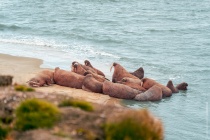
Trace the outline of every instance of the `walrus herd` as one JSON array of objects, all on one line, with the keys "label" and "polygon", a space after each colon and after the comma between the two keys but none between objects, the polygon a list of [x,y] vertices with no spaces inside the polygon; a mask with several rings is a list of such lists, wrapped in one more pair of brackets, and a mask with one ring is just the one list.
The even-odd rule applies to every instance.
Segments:
[{"label": "walrus herd", "polygon": [[170,97],[173,93],[177,93],[181,90],[187,90],[188,84],[184,82],[174,86],[172,81],[170,79],[166,86],[152,79],[144,77],[144,69],[141,67],[133,72],[128,72],[124,67],[119,64],[114,62],[110,70],[111,71],[114,67],[114,71],[112,77],[112,81],[106,78],[104,73],[100,70],[92,66],[89,60],[85,60],[83,65],[76,61],[72,62],[70,71],[61,69],[58,67],[55,68],[54,71],[48,70],[44,70],[39,73],[34,77],[27,82],[30,86],[34,87],[49,86],[55,84],[62,86],[74,88],[81,89],[92,92],[104,94],[108,95],[112,97],[123,99],[133,99],[139,101],[156,101],[160,100],[164,97]]}]

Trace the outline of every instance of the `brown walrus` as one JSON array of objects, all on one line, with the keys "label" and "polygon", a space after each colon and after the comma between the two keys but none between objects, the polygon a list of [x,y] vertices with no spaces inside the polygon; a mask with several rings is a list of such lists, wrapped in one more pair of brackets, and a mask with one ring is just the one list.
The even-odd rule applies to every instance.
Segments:
[{"label": "brown walrus", "polygon": [[172,96],[172,91],[167,87],[159,83],[152,79],[148,78],[143,78],[142,80],[143,84],[142,87],[145,87],[143,88],[148,89],[155,85],[159,86],[162,90],[163,97],[168,97]]},{"label": "brown walrus", "polygon": [[135,79],[127,77],[124,77],[122,80],[117,82],[118,83],[123,84],[135,89],[142,91],[146,91],[146,89],[142,87],[143,82],[139,79]]},{"label": "brown walrus", "polygon": [[98,81],[94,78],[92,74],[87,74],[84,79],[83,82],[82,89],[84,90],[93,92],[98,93],[102,93],[102,87],[103,83]]},{"label": "brown walrus", "polygon": [[[78,62],[74,61],[73,63],[72,61],[72,66],[71,67],[73,72],[83,75],[84,75],[85,72],[83,71],[88,71],[88,70],[92,72],[92,73],[96,73],[96,71],[92,68],[88,66],[81,64]],[[78,69],[75,69],[76,68]]]},{"label": "brown walrus", "polygon": [[105,74],[101,71],[98,69],[97,69],[91,65],[91,63],[87,60],[84,61],[84,62],[86,66],[88,66],[94,69],[98,75],[101,75],[105,77]]},{"label": "brown walrus", "polygon": [[87,70],[89,69],[85,70],[82,65],[76,62],[75,61],[72,67],[72,72],[74,72],[78,74],[86,76],[88,74],[92,74],[94,78],[100,82],[104,82],[105,80],[109,80],[104,77],[105,76],[99,75],[91,70]]},{"label": "brown walrus", "polygon": [[179,90],[187,90],[188,84],[185,82],[183,82],[179,84],[175,87]]},{"label": "brown walrus", "polygon": [[55,83],[61,86],[64,86],[73,88],[82,89],[83,79],[84,81],[85,76],[80,75],[76,73],[60,69],[61,68],[57,67],[55,69],[54,75],[54,79]]},{"label": "brown walrus", "polygon": [[44,71],[40,71],[36,76],[32,78],[28,81],[26,82],[30,85],[29,86],[35,87],[48,86],[54,84],[54,82],[53,78],[54,72],[49,70],[42,70]]},{"label": "brown walrus", "polygon": [[109,81],[104,81],[103,84],[103,93],[112,97],[123,99],[134,99],[136,95],[141,93],[141,91],[137,90],[125,85],[117,83],[113,83]]},{"label": "brown walrus", "polygon": [[113,66],[114,68],[114,72],[112,76],[112,82],[114,82],[114,83],[118,81],[120,81],[125,77],[134,78],[132,79],[137,79],[139,78],[131,74],[124,68],[119,64],[114,62],[111,68],[110,67],[110,72]]},{"label": "brown walrus", "polygon": [[170,80],[169,80],[166,86],[167,87],[173,92],[171,93],[178,93],[179,91],[175,86],[174,88],[173,82]]},{"label": "brown walrus", "polygon": [[88,71],[86,70],[82,67],[82,65],[77,62],[73,61],[75,62],[72,62],[72,64],[71,69],[72,67],[71,71],[81,75],[83,75]]},{"label": "brown walrus", "polygon": [[137,95],[136,96],[134,99],[140,101],[158,101],[162,99],[162,91],[160,87],[156,85],[153,86],[143,93],[141,93]]},{"label": "brown walrus", "polygon": [[144,70],[141,66],[140,68],[133,72],[130,72],[131,74],[139,78],[140,79],[144,78]]}]

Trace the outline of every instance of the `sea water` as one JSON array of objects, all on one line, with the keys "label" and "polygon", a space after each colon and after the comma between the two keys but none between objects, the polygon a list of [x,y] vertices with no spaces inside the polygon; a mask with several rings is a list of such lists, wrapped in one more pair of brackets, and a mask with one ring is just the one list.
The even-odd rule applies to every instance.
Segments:
[{"label": "sea water", "polygon": [[167,84],[168,80],[172,80],[175,85],[184,81],[189,84],[187,91],[182,91],[169,98],[165,98],[158,102],[141,102],[126,100],[122,102],[130,108],[148,108],[150,111],[161,119],[164,125],[166,140],[210,140],[210,53],[210,0],[104,0],[64,0],[60,1],[54,0],[0,0],[0,53],[10,54],[10,55],[31,57],[43,59],[45,63],[40,67],[53,68],[58,67],[69,70],[72,61],[79,61],[81,64],[87,58],[96,67],[100,69],[111,79],[112,73],[109,69],[113,62],[119,63],[129,71],[134,71],[140,67],[144,67],[145,77],[152,78],[165,85]]}]

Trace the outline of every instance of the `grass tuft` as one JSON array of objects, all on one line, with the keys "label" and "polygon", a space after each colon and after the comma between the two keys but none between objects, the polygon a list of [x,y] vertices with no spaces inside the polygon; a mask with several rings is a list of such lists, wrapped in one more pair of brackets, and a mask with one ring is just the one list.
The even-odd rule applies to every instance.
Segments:
[{"label": "grass tuft", "polygon": [[53,126],[55,122],[59,119],[60,114],[58,108],[52,104],[48,102],[36,99],[30,99],[21,103],[21,105],[17,108],[16,113],[16,120],[15,127],[19,130],[25,131],[27,130],[41,128],[49,128]]},{"label": "grass tuft", "polygon": [[2,123],[7,125],[12,123],[13,119],[13,117],[11,116],[0,116],[0,122],[2,122]]},{"label": "grass tuft", "polygon": [[16,91],[28,92],[32,92],[36,90],[35,89],[24,85],[16,85],[15,88]]},{"label": "grass tuft", "polygon": [[83,136],[85,140],[96,140],[97,138],[95,134],[89,130],[81,128],[79,128],[76,130],[77,134],[78,135]]},{"label": "grass tuft", "polygon": [[5,128],[2,127],[0,123],[0,140],[4,140],[8,134],[9,133],[9,129]]},{"label": "grass tuft", "polygon": [[163,138],[163,130],[162,123],[156,119],[146,110],[141,110],[137,111],[130,111],[121,116],[114,118],[110,121],[105,124],[104,128],[105,132],[106,140],[138,140],[162,140]]},{"label": "grass tuft", "polygon": [[89,103],[85,101],[70,99],[66,100],[63,100],[59,105],[59,107],[63,107],[70,106],[79,108],[85,111],[90,111],[90,112],[94,110],[92,105]]}]

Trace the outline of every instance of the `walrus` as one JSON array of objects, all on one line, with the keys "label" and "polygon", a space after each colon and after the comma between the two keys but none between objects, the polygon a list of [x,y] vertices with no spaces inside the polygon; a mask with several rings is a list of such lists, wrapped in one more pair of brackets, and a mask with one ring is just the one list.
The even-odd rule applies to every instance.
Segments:
[{"label": "walrus", "polygon": [[179,92],[178,88],[174,87],[173,82],[170,80],[169,80],[166,86],[167,87],[173,92],[171,93],[178,93]]},{"label": "walrus", "polygon": [[44,71],[40,71],[36,76],[32,78],[28,81],[26,82],[30,85],[28,86],[34,87],[49,86],[53,84],[54,84],[54,79],[53,81],[54,77],[53,79],[54,75],[54,72],[49,70],[42,70]]},{"label": "walrus", "polygon": [[126,85],[121,84],[117,83],[113,83],[109,81],[104,81],[103,84],[102,89],[103,93],[112,97],[123,99],[134,99],[136,95],[142,93],[141,91],[134,89]]},{"label": "walrus", "polygon": [[140,68],[133,72],[130,72],[131,74],[139,78],[140,79],[144,78],[144,70],[141,66]]},{"label": "walrus", "polygon": [[159,86],[155,85],[153,86],[146,91],[137,95],[136,96],[134,99],[134,100],[143,101],[158,101],[162,99],[162,90]]},{"label": "walrus", "polygon": [[105,78],[105,74],[101,71],[98,69],[97,69],[91,65],[90,61],[86,60],[84,62],[86,66],[88,66],[94,69],[98,75],[104,76]]},{"label": "walrus", "polygon": [[159,86],[162,90],[163,97],[168,97],[172,96],[172,91],[167,87],[159,83],[152,79],[148,78],[143,78],[142,80],[143,84],[142,87],[145,87],[143,88],[148,89],[155,85]]},{"label": "walrus", "polygon": [[54,80],[55,84],[62,86],[70,87],[73,88],[82,89],[83,79],[84,81],[85,76],[80,75],[76,73],[69,71],[63,70],[58,67],[55,68],[54,76]]},{"label": "walrus", "polygon": [[92,74],[94,78],[100,82],[104,82],[105,80],[109,80],[104,77],[105,76],[99,75],[91,70],[87,70],[89,69],[85,70],[82,65],[76,62],[75,62],[72,67],[72,72],[74,72],[78,74],[86,76],[88,74]]},{"label": "walrus", "polygon": [[142,91],[146,91],[146,89],[142,87],[143,82],[139,79],[135,79],[127,77],[124,77],[122,80],[117,82],[118,83],[123,84],[135,89]]},{"label": "walrus", "polygon": [[185,82],[183,82],[179,84],[175,87],[179,90],[187,90],[188,84]]},{"label": "walrus", "polygon": [[72,64],[71,69],[72,67],[71,71],[81,75],[83,75],[88,71],[86,70],[82,67],[82,65],[77,62],[73,61],[75,62],[72,62]]},{"label": "walrus", "polygon": [[112,76],[112,82],[117,83],[115,82],[120,81],[125,77],[129,77],[130,78],[137,79],[139,78],[131,74],[124,68],[119,64],[115,62],[114,62],[111,68],[110,69],[111,72],[113,66],[114,68],[114,72]]},{"label": "walrus", "polygon": [[93,92],[98,93],[102,93],[102,87],[103,83],[98,81],[94,78],[92,74],[87,74],[84,79],[83,82],[82,89],[84,90]]},{"label": "walrus", "polygon": [[[72,61],[72,67],[71,65],[72,71],[73,71],[79,74],[84,75],[84,71],[87,71],[88,70],[92,72],[92,73],[96,73],[96,71],[92,68],[88,66],[81,64],[78,62],[74,61],[73,63]],[[79,67],[76,69],[74,68]],[[83,71],[82,69],[83,67]]]}]

